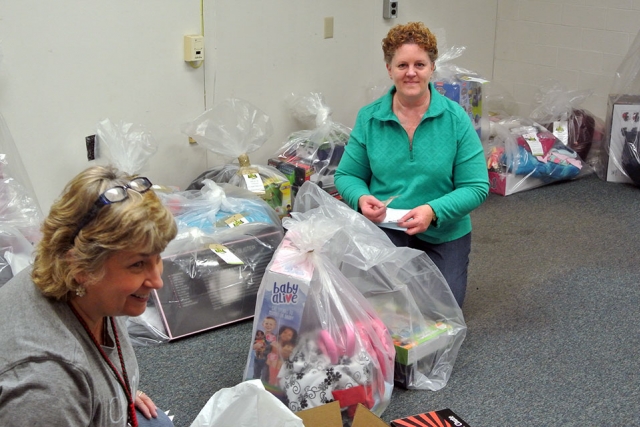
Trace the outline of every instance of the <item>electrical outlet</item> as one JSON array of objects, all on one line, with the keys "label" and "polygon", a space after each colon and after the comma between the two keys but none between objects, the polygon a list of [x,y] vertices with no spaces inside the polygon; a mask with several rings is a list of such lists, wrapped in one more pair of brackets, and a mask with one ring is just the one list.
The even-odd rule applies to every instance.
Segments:
[{"label": "electrical outlet", "polygon": [[383,0],[383,18],[388,19],[390,19],[397,18],[398,14],[398,5],[399,1],[397,0]]},{"label": "electrical outlet", "polygon": [[87,159],[90,161],[95,160],[96,156],[96,135],[90,135],[85,137],[85,141],[87,153]]}]

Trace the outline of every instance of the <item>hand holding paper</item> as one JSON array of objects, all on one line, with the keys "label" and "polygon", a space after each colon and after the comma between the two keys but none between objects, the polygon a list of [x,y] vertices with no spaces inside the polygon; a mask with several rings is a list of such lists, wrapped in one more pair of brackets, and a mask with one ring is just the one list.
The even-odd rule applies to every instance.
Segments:
[{"label": "hand holding paper", "polygon": [[386,216],[382,222],[378,224],[381,227],[389,228],[393,229],[402,230],[406,230],[406,228],[401,227],[397,225],[401,218],[407,214],[411,209],[401,209],[387,208]]}]

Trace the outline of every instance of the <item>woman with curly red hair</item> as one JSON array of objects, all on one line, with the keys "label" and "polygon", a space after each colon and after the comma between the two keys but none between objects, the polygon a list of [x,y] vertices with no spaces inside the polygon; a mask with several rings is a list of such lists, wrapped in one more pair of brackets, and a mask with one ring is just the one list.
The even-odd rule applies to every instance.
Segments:
[{"label": "woman with curly red hair", "polygon": [[462,306],[466,290],[471,238],[470,212],[481,204],[488,195],[489,183],[482,144],[470,118],[461,106],[437,92],[430,81],[434,71],[438,53],[436,37],[422,22],[412,22],[391,28],[382,43],[386,67],[393,84],[388,93],[360,110],[335,176],[335,185],[345,201],[375,223],[383,223],[387,213],[387,206],[408,211],[396,224],[396,229],[382,228],[396,246],[407,246],[425,251],[438,267],[447,281],[458,304]]}]

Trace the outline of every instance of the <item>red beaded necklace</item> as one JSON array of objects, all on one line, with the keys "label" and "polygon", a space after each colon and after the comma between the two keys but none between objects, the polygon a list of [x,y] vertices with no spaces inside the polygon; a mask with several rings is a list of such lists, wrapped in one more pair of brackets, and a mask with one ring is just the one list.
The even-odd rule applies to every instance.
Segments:
[{"label": "red beaded necklace", "polygon": [[114,334],[115,341],[122,370],[122,376],[106,354],[85,321],[76,310],[71,303],[68,304],[72,311],[92,340],[94,344],[99,351],[102,357],[114,373],[119,383],[122,387],[126,396],[128,404],[128,426],[134,427],[138,427],[138,425],[134,402],[122,352],[116,327],[113,317],[108,317]]}]

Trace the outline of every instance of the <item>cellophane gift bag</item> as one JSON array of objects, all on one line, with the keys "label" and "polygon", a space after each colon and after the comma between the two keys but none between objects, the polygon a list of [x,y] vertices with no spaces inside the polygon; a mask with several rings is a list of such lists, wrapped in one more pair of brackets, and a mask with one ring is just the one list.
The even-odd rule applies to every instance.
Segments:
[{"label": "cellophane gift bag", "polygon": [[[33,245],[41,239],[40,225],[44,218],[30,180],[11,134],[2,115],[0,113],[0,224],[12,229],[9,234],[19,233]],[[30,258],[30,250],[22,254]],[[21,268],[17,268],[12,274],[17,274]]]},{"label": "cellophane gift bag", "polygon": [[322,405],[335,400],[340,402],[345,423],[350,423],[360,402],[376,414],[381,414],[389,403],[393,386],[393,365],[395,350],[388,331],[372,306],[324,253],[323,247],[336,231],[330,218],[315,218],[303,221],[286,218],[282,221],[287,231],[266,271],[258,292],[252,335],[253,341],[248,356],[244,379],[261,379],[265,386],[294,412]]},{"label": "cellophane gift bag", "polygon": [[609,91],[605,122],[604,150],[601,151],[600,161],[596,170],[600,178],[609,182],[630,183],[640,186],[640,31],[639,31],[624,58],[617,69],[612,86]]},{"label": "cellophane gift bag", "polygon": [[394,367],[394,383],[407,389],[438,390],[446,385],[451,375],[458,352],[466,335],[467,329],[462,312],[442,274],[433,262],[424,252],[406,247],[396,247],[376,225],[344,204],[330,197],[310,182],[301,188],[291,217],[301,222],[310,222],[328,219],[334,231],[319,250],[339,269],[370,303],[391,334],[396,352]]},{"label": "cellophane gift bag", "polygon": [[486,134],[488,125],[483,101],[485,86],[489,81],[485,79],[476,72],[463,68],[457,65],[455,59],[462,55],[467,48],[463,46],[455,46],[445,47],[439,38],[440,53],[438,58],[435,63],[436,67],[431,79],[436,91],[459,104],[465,111],[469,117],[476,131],[481,138],[484,138],[483,129]]},{"label": "cellophane gift bag", "polygon": [[182,131],[212,152],[228,158],[237,160],[238,164],[230,162],[210,169],[199,174],[186,189],[195,190],[202,188],[203,179],[209,179],[217,183],[226,183],[246,189],[258,195],[272,207],[281,218],[289,214],[292,204],[291,186],[287,177],[271,165],[252,164],[249,154],[259,149],[273,133],[273,127],[269,117],[262,111],[247,101],[234,98],[229,98],[209,109],[189,123],[183,125]]},{"label": "cellophane gift bag", "polygon": [[494,117],[490,124],[490,136],[483,144],[486,156],[491,192],[504,196],[557,182],[570,180],[589,173],[591,169],[580,157],[576,151],[567,146],[543,126],[527,118],[513,116],[504,118]]},{"label": "cellophane gift bag", "polygon": [[314,92],[304,95],[289,94],[286,101],[293,116],[307,128],[291,133],[288,137],[287,141],[275,152],[273,157],[269,159],[269,164],[275,167],[287,176],[292,185],[294,194],[305,181],[312,181],[335,197],[339,197],[334,182],[334,175],[347,143],[351,132],[350,128],[333,120],[331,110],[321,93]]},{"label": "cellophane gift bag", "polygon": [[1,114],[0,115],[0,287],[32,262],[33,245],[39,241],[41,237],[40,227],[43,217],[30,181],[9,130]]},{"label": "cellophane gift bag", "polygon": [[154,291],[154,301],[161,315],[169,340],[197,333],[251,317],[254,313],[257,293],[266,267],[285,234],[280,219],[267,203],[249,190],[228,184],[217,184],[205,178],[201,190],[189,190],[158,194],[163,202],[174,214],[178,227],[178,234],[162,253],[164,268],[163,275],[164,287]]},{"label": "cellophane gift bag", "polygon": [[580,107],[588,97],[592,95],[593,90],[569,90],[560,82],[551,79],[545,81],[539,86],[535,96],[534,107],[528,117],[534,121],[544,126],[557,138],[568,147],[575,151],[584,162],[591,166],[596,165],[602,148],[604,136],[604,121],[586,109]]},{"label": "cellophane gift bag", "polygon": [[[115,122],[108,118],[104,118],[96,123],[96,141],[100,147],[105,149],[100,157],[99,161],[113,165],[118,169],[132,176],[139,176],[148,164],[149,160],[157,151],[157,145],[153,136],[142,124],[129,122],[122,120]],[[127,330],[132,343],[137,346],[158,344],[169,340],[154,300],[150,299],[146,309],[140,316],[127,318]],[[154,191],[158,191],[160,187],[156,182],[153,187]]]},{"label": "cellophane gift bag", "polygon": [[264,272],[284,234],[280,218],[266,202],[250,191],[230,184],[217,184],[205,178],[202,189],[194,190],[172,191],[166,188],[156,190],[156,194],[174,215],[178,226],[178,234],[162,253],[164,267],[163,274],[164,287],[155,291],[144,314],[135,318],[130,318],[129,332],[135,345],[151,345],[158,344],[249,318],[254,314],[257,292]]},{"label": "cellophane gift bag", "polygon": [[132,176],[140,174],[148,164],[149,159],[157,152],[157,145],[152,134],[141,124],[126,122],[121,120],[115,123],[108,118],[99,121],[96,126],[96,134],[99,145],[107,148],[106,156],[109,162],[115,166],[120,170],[127,173]]}]

